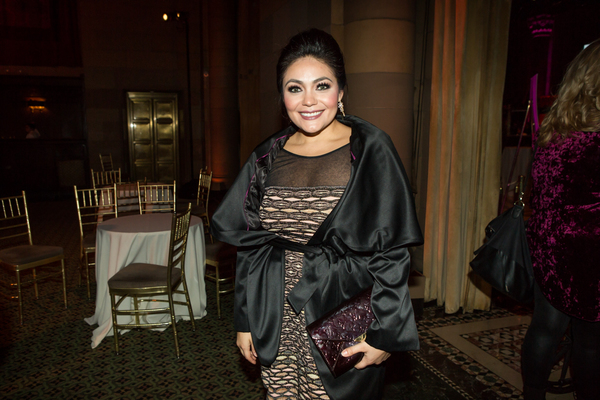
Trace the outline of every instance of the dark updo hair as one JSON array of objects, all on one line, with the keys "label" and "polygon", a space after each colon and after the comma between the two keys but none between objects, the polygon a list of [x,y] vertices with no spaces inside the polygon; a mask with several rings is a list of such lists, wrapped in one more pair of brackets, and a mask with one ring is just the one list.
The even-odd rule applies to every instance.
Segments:
[{"label": "dark updo hair", "polygon": [[343,56],[340,47],[334,38],[329,34],[324,31],[314,28],[299,33],[292,37],[289,42],[281,51],[277,66],[277,89],[281,96],[283,89],[283,76],[291,64],[300,59],[306,57],[312,57],[324,63],[331,69],[335,76],[340,90],[344,89],[346,82],[346,76]]}]

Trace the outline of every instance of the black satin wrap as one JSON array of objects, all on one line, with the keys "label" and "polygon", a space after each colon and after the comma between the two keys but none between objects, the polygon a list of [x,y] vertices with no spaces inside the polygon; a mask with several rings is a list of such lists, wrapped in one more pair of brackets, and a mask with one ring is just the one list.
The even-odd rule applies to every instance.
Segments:
[{"label": "black satin wrap", "polygon": [[[366,121],[348,115],[339,121],[352,127],[350,146],[353,159],[350,178],[343,196],[306,246],[288,241],[261,228],[259,214],[267,174],[278,152],[295,129],[290,127],[272,136],[257,147],[242,168],[238,176],[213,216],[211,230],[215,238],[238,247],[234,318],[235,330],[251,333],[261,365],[270,365],[277,356],[283,316],[284,288],[284,253],[286,249],[304,252],[303,276],[288,296],[288,300],[297,313],[304,308],[307,325],[353,296],[373,284],[371,304],[376,318],[367,332],[367,342],[373,347],[390,352],[415,350],[419,348],[418,336],[407,285],[410,266],[408,247],[423,244],[422,234],[417,220],[410,186],[401,161],[389,136]],[[362,370],[354,369],[335,379],[311,342],[313,355],[323,383],[330,397],[334,399],[375,399],[380,397],[384,374],[384,366],[372,366]]]}]

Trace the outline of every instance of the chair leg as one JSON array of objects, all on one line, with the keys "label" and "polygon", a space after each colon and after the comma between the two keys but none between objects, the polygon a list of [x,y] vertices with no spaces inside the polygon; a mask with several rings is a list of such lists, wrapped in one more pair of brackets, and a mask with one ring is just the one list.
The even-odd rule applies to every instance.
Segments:
[{"label": "chair leg", "polygon": [[22,302],[22,294],[21,285],[20,272],[18,269],[16,272],[17,286],[18,300],[19,312],[19,316],[20,324],[22,327],[23,323]]},{"label": "chair leg", "polygon": [[195,321],[193,312],[189,295],[187,284],[185,279],[182,280],[183,283],[184,291],[189,314],[192,325],[192,329],[195,333]]},{"label": "chair leg", "polygon": [[34,285],[34,289],[35,295],[36,300],[39,300],[39,294],[37,280],[36,268],[33,268],[32,271]]},{"label": "chair leg", "polygon": [[67,288],[66,281],[66,277],[65,268],[64,259],[61,259],[62,278],[63,282],[63,295],[64,299],[65,309],[67,309],[67,293],[66,286]]},{"label": "chair leg", "polygon": [[115,295],[109,293],[109,295],[111,302],[111,311],[113,323],[113,330],[114,342],[115,352],[118,356],[119,354],[118,336],[117,319],[115,301]]},{"label": "chair leg", "polygon": [[221,317],[221,313],[220,296],[220,281],[219,266],[215,266],[215,271],[216,281],[215,279],[216,287],[217,306],[218,312],[218,316],[219,320]]},{"label": "chair leg", "polygon": [[176,356],[178,360],[180,356],[180,354],[178,339],[178,335],[176,325],[176,319],[172,293],[168,295],[169,309],[171,319],[171,323],[173,330],[174,340],[176,351]]},{"label": "chair leg", "polygon": [[135,323],[136,325],[140,325],[140,321],[139,317],[140,315],[137,311],[139,311],[138,304],[138,297],[137,295],[133,295],[134,309],[136,311],[135,315]]},{"label": "chair leg", "polygon": [[216,283],[217,289],[217,313],[219,317],[220,320],[221,318],[221,276],[220,272],[221,266],[219,262],[219,266],[215,268]]},{"label": "chair leg", "polygon": [[88,300],[91,300],[90,280],[90,276],[89,257],[89,253],[85,252],[84,260],[85,264],[84,266],[85,268],[86,278],[87,290]]},{"label": "chair leg", "polygon": [[84,258],[86,255],[86,254],[82,248],[80,251],[79,267],[79,271],[78,284],[80,287],[82,283],[82,271],[85,264]]}]

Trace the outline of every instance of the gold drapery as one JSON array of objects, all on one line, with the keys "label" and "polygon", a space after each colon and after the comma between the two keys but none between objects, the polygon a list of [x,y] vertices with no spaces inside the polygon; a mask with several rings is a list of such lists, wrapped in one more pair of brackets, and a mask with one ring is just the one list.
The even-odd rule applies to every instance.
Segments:
[{"label": "gold drapery", "polygon": [[502,101],[507,55],[510,0],[435,0],[429,154],[423,271],[427,279],[425,290],[425,301],[436,299],[439,305],[444,304],[446,312],[451,313],[460,310],[488,309],[490,304],[490,287],[471,272],[469,262],[473,257],[473,251],[482,244],[486,224],[496,215],[501,166],[501,135]]}]

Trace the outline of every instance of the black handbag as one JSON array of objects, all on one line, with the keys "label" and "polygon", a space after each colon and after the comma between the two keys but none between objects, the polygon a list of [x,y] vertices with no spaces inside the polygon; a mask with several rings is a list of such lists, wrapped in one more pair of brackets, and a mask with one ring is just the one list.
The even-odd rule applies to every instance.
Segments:
[{"label": "black handbag", "polygon": [[472,269],[497,290],[520,302],[530,302],[533,298],[533,287],[534,281],[532,265],[526,235],[525,223],[523,217],[523,204],[517,204],[492,220],[485,229],[487,242],[474,252],[476,256],[470,263]]},{"label": "black handbag", "polygon": [[534,282],[533,269],[526,234],[526,230],[523,216],[524,202],[523,204],[524,185],[523,176],[520,177],[518,186],[514,188],[519,197],[517,201],[511,209],[500,213],[504,206],[516,164],[524,132],[531,106],[531,99],[528,104],[516,151],[508,179],[508,184],[503,197],[501,194],[498,209],[498,216],[491,221],[485,229],[486,241],[481,247],[474,252],[476,257],[470,262],[471,268],[493,287],[500,292],[520,302],[527,303],[533,300],[533,290]]}]

